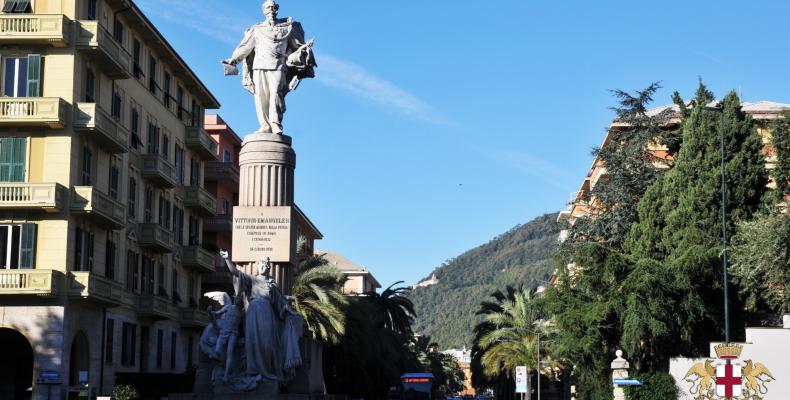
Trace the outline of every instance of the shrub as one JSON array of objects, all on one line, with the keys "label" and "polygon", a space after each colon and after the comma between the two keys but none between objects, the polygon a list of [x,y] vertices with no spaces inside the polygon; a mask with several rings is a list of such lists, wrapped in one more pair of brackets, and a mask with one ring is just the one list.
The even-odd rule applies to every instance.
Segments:
[{"label": "shrub", "polygon": [[636,373],[634,378],[644,381],[644,386],[633,386],[625,388],[626,399],[631,400],[674,400],[678,398],[678,390],[674,379],[670,374],[663,372],[657,372],[655,373]]},{"label": "shrub", "polygon": [[114,388],[113,392],[113,396],[114,400],[140,400],[139,392],[135,386],[129,385],[119,385]]}]

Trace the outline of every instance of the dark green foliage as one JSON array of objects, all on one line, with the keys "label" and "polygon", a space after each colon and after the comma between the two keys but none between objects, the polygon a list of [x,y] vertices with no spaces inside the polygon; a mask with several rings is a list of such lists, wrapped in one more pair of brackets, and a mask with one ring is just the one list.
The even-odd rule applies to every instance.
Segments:
[{"label": "dark green foliage", "polygon": [[113,398],[117,400],[139,400],[140,398],[139,392],[135,386],[129,385],[119,385],[114,387],[113,392]]},{"label": "dark green foliage", "polygon": [[400,281],[390,286],[381,293],[373,292],[366,293],[367,299],[374,302],[380,308],[383,318],[383,327],[404,334],[411,334],[411,328],[416,314],[413,302],[406,296],[409,292],[409,288],[401,287],[394,288],[394,286],[404,283]]},{"label": "dark green foliage", "polygon": [[787,284],[790,280],[790,215],[772,212],[739,224],[739,234],[733,239],[731,272],[733,281],[737,283],[748,310],[754,312],[767,312],[780,315],[790,312],[790,293],[787,289]]},{"label": "dark green foliage", "polygon": [[295,277],[292,291],[295,309],[304,319],[308,329],[314,338],[321,342],[335,344],[339,342],[344,333],[345,317],[342,312],[342,308],[346,303],[346,299],[342,292],[346,277],[344,273],[336,268],[327,265],[327,260],[320,256],[313,256],[302,262]]},{"label": "dark green foliage", "polygon": [[678,390],[674,379],[670,374],[662,372],[654,373],[636,373],[634,377],[645,382],[644,386],[632,386],[624,388],[627,400],[674,400],[678,398]]},{"label": "dark green foliage", "polygon": [[549,256],[556,246],[559,229],[556,222],[557,214],[546,214],[524,225],[518,226],[484,245],[469,251],[446,263],[435,271],[440,283],[436,285],[415,290],[408,295],[414,302],[418,315],[415,326],[415,332],[432,336],[442,348],[453,348],[470,347],[473,340],[472,328],[480,319],[474,315],[480,301],[499,288],[516,284],[536,285],[538,281],[547,279],[554,268]]},{"label": "dark green foliage", "polygon": [[790,112],[785,112],[782,118],[777,121],[773,128],[772,145],[776,153],[776,165],[772,172],[773,178],[777,185],[776,196],[777,201],[782,201],[790,198]]},{"label": "dark green foliage", "polygon": [[642,90],[632,94],[619,90],[613,92],[620,105],[612,110],[616,112],[618,122],[627,125],[627,128],[610,128],[608,141],[604,146],[593,151],[596,160],[606,166],[606,177],[600,179],[592,189],[586,192],[584,200],[592,206],[592,214],[585,218],[577,218],[573,226],[568,227],[570,236],[565,244],[572,245],[578,242],[594,241],[607,244],[615,248],[621,248],[624,241],[637,217],[636,205],[649,185],[663,172],[654,165],[663,161],[655,157],[650,148],[661,142],[664,134],[664,127],[671,113],[669,109],[654,115],[648,114],[647,106],[651,103],[654,93],[661,87],[655,83]]}]

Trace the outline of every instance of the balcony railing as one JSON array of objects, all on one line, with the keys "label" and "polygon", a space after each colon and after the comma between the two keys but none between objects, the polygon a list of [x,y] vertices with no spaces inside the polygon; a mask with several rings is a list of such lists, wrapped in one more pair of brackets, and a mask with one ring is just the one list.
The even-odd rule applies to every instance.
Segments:
[{"label": "balcony railing", "polygon": [[204,172],[205,180],[207,181],[218,182],[227,186],[232,189],[234,193],[238,193],[240,178],[239,168],[235,163],[210,161],[205,163]]},{"label": "balcony railing", "polygon": [[111,229],[121,229],[125,224],[125,217],[126,207],[94,187],[87,186],[85,187],[74,187],[71,207],[72,213],[79,214],[85,214],[89,217],[96,223],[103,227]]},{"label": "balcony railing", "polygon": [[96,21],[78,21],[76,44],[77,49],[85,52],[111,79],[126,79],[131,77],[131,55]]},{"label": "balcony railing", "polygon": [[211,273],[215,272],[215,258],[212,253],[198,246],[182,247],[182,265],[185,267],[191,268],[200,273]]},{"label": "balcony railing", "polygon": [[119,283],[90,272],[69,272],[68,283],[68,295],[72,298],[79,298],[97,302],[104,305],[116,306],[122,304],[124,287]]},{"label": "balcony railing", "polygon": [[140,316],[156,319],[174,319],[178,317],[177,313],[173,305],[171,304],[169,299],[158,296],[150,295],[140,295],[138,298],[138,306],[137,311]]},{"label": "balcony railing", "polygon": [[143,165],[141,172],[143,178],[149,181],[160,188],[168,189],[176,186],[176,182],[174,178],[174,166],[170,163],[158,155],[144,155],[141,157]]},{"label": "balcony railing", "polygon": [[186,146],[191,150],[197,153],[205,160],[217,160],[217,150],[218,144],[207,133],[202,127],[188,126],[186,133]]},{"label": "balcony railing", "polygon": [[35,210],[43,210],[49,212],[59,212],[64,204],[64,196],[65,188],[57,183],[32,183],[20,182],[18,183],[0,183],[0,210],[16,209]]},{"label": "balcony railing", "polygon": [[142,247],[158,253],[169,253],[173,251],[174,242],[172,232],[155,223],[142,223],[138,225],[137,233],[138,245]]},{"label": "balcony railing", "polygon": [[30,270],[0,270],[0,295],[32,295],[49,296],[57,294],[62,284],[62,276],[59,272],[51,270],[40,270],[32,269]]},{"label": "balcony railing", "polygon": [[70,30],[71,24],[69,19],[65,16],[61,14],[50,15],[34,14],[6,14],[0,16],[0,44],[8,45],[29,44],[47,44],[57,47],[67,47],[70,36]]},{"label": "balcony railing", "polygon": [[113,118],[101,107],[95,103],[77,103],[74,112],[74,120],[73,125],[75,131],[84,133],[87,137],[93,140],[106,151],[113,154],[124,153],[128,151],[130,133],[124,126]]},{"label": "balcony railing", "polygon": [[10,98],[0,98],[0,127],[5,126],[22,126],[45,127],[59,129],[64,127],[66,116],[66,102],[59,98],[44,98],[40,97],[22,98]]},{"label": "balcony railing", "polygon": [[184,199],[184,206],[203,216],[216,216],[216,199],[209,191],[197,186],[184,187],[185,194]]},{"label": "balcony railing", "polygon": [[190,308],[179,308],[180,320],[182,326],[187,327],[201,328],[207,326],[209,323],[209,317],[206,311]]},{"label": "balcony railing", "polygon": [[222,214],[224,215],[219,215],[213,218],[209,218],[204,220],[204,232],[213,233],[232,232],[232,216],[228,214]]}]

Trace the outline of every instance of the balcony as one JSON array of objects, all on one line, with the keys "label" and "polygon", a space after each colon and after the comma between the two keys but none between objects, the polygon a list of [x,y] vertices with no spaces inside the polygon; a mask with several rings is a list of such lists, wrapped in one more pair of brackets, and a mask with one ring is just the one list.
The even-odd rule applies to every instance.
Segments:
[{"label": "balcony", "polygon": [[199,246],[182,247],[182,265],[192,269],[199,273],[211,273],[215,272],[215,255]]},{"label": "balcony", "polygon": [[59,272],[51,270],[40,270],[33,269],[29,270],[0,270],[0,295],[27,295],[48,296],[57,295],[61,286],[62,280],[62,276]]},{"label": "balcony", "polygon": [[138,297],[137,310],[138,314],[142,317],[147,317],[155,319],[175,319],[177,316],[173,305],[171,304],[169,299],[152,295],[141,295]]},{"label": "balcony", "polygon": [[138,244],[142,247],[158,253],[171,253],[173,250],[174,242],[172,232],[155,223],[142,223],[138,225],[137,234]]},{"label": "balcony", "polygon": [[218,182],[227,186],[232,189],[234,193],[238,193],[240,178],[240,174],[238,166],[234,163],[211,161],[205,163],[204,172],[205,180],[208,181]]},{"label": "balcony", "polygon": [[203,228],[204,232],[209,233],[225,233],[232,232],[232,216],[228,214],[224,214],[211,218],[205,219]]},{"label": "balcony", "polygon": [[17,183],[0,183],[0,210],[42,210],[48,212],[58,212],[63,208],[65,188],[57,183],[32,183],[21,182]]},{"label": "balcony", "polygon": [[209,324],[209,317],[206,311],[196,309],[188,308],[179,308],[179,318],[182,326],[184,327],[203,328]]},{"label": "balcony", "polygon": [[126,79],[131,77],[131,55],[96,21],[78,21],[77,27],[78,31],[76,37],[76,46],[78,50],[82,51],[112,79]]},{"label": "balcony", "polygon": [[113,118],[101,107],[95,103],[77,103],[74,112],[74,120],[73,125],[75,131],[85,134],[85,136],[94,141],[103,149],[109,153],[114,154],[124,153],[128,152],[130,133],[125,127]]},{"label": "balcony", "polygon": [[126,208],[121,204],[100,191],[94,187],[86,186],[88,187],[73,187],[71,210],[73,214],[85,214],[96,223],[101,226],[108,229],[119,229],[125,226],[125,216]]},{"label": "balcony", "polygon": [[60,129],[64,127],[67,113],[65,101],[59,98],[44,98],[40,97],[22,98],[0,98],[0,127],[46,127],[56,129]]},{"label": "balcony", "polygon": [[0,16],[0,44],[5,45],[32,45],[37,44],[50,45],[54,47],[66,47],[68,44],[71,23],[67,17],[61,14],[50,15],[34,14],[6,14]]},{"label": "balcony", "polygon": [[205,160],[216,160],[218,156],[216,156],[218,144],[206,132],[202,127],[187,126],[186,135],[186,147],[198,154]]},{"label": "balcony", "polygon": [[124,287],[119,283],[90,272],[69,272],[68,283],[68,297],[75,299],[82,299],[96,302],[101,305],[112,306],[118,306],[122,304]]},{"label": "balcony", "polygon": [[200,187],[194,186],[184,187],[184,206],[204,217],[211,217],[216,216],[216,199],[211,193]]},{"label": "balcony", "polygon": [[176,186],[176,182],[174,178],[174,166],[166,160],[157,155],[141,155],[143,165],[141,171],[141,176],[159,188],[168,189],[172,188]]}]

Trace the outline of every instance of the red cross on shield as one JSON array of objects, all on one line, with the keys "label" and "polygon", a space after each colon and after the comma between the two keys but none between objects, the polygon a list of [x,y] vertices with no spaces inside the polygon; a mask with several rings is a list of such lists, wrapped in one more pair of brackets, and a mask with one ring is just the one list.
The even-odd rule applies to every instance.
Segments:
[{"label": "red cross on shield", "polygon": [[716,392],[717,396],[728,399],[742,396],[742,370],[740,365],[730,364],[716,366]]}]

